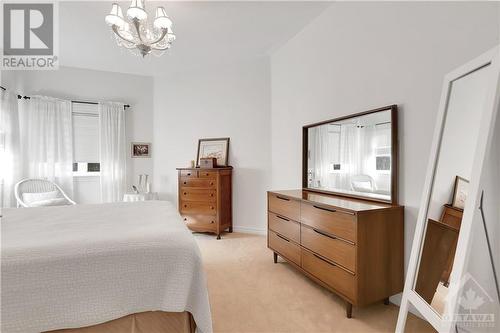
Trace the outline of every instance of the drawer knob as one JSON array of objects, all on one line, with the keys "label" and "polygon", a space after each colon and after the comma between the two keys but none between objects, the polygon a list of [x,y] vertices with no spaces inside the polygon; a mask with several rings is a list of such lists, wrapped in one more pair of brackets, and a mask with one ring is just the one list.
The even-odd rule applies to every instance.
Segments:
[{"label": "drawer knob", "polygon": [[212,197],[215,195],[212,193],[211,196]]},{"label": "drawer knob", "polygon": [[188,183],[185,181],[182,183],[185,185]]},{"label": "drawer knob", "polygon": [[184,205],[184,208],[187,208],[187,205]]},{"label": "drawer knob", "polygon": [[215,221],[211,221],[211,224],[215,223]]},{"label": "drawer knob", "polygon": [[212,183],[211,181],[210,185],[214,185],[213,181]]},{"label": "drawer knob", "polygon": [[191,173],[187,173],[188,176],[191,176]]},{"label": "drawer knob", "polygon": [[184,221],[187,221],[187,218],[184,218]]},{"label": "drawer knob", "polygon": [[211,209],[214,210],[214,207],[212,205]]},{"label": "drawer knob", "polygon": [[187,193],[185,192],[182,194],[187,195]]}]

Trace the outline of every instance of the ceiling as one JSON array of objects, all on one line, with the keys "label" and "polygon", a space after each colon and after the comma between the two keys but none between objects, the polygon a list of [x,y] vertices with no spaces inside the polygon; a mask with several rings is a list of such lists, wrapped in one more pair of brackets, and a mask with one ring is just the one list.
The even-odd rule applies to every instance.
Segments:
[{"label": "ceiling", "polygon": [[[143,59],[132,54],[127,50],[117,46],[111,31],[104,21],[104,17],[110,10],[112,1],[98,1],[60,2],[59,12],[60,22],[59,32],[60,65],[65,66],[156,76],[203,67],[222,66],[246,61],[267,55],[297,33],[329,6],[330,2],[236,2],[145,2],[150,16],[154,14],[154,8],[159,5],[165,6],[174,23],[173,30],[177,37],[171,49],[160,58],[150,55]],[[125,12],[130,2],[119,2]]]}]

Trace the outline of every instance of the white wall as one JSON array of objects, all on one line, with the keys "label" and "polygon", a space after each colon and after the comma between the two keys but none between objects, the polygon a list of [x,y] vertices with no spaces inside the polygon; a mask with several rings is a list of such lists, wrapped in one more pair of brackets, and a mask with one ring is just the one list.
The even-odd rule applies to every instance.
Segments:
[{"label": "white wall", "polygon": [[287,43],[271,56],[272,124],[272,189],[299,188],[301,184],[301,126],[307,124],[394,103],[400,107],[400,157],[399,200],[405,207],[405,257],[409,256],[428,160],[443,78],[446,73],[499,43],[499,3],[439,3],[380,2],[376,3],[335,3]]},{"label": "white wall", "polygon": [[187,167],[196,157],[198,138],[230,137],[229,162],[234,168],[233,175],[233,223],[236,231],[264,231],[266,226],[266,197],[265,192],[268,188],[270,165],[270,99],[269,62],[265,59],[252,62],[217,69],[209,68],[205,71],[185,72],[181,74],[155,78],[154,142],[157,148],[154,152],[155,186],[160,192],[161,198],[177,202],[177,167]]},{"label": "white wall", "polygon": [[[127,111],[126,119],[128,142],[137,141],[152,142],[153,138],[153,81],[151,77],[65,67],[61,67],[57,71],[2,71],[1,80],[3,86],[22,95],[44,95],[73,100],[88,101],[115,101],[132,105]],[[127,183],[128,189],[133,182],[137,183],[137,175],[142,173],[153,174],[153,164],[152,159],[132,159],[129,154],[127,169],[128,178]],[[75,181],[76,191],[81,189],[86,193],[81,193],[81,198],[88,198],[88,193],[99,189],[96,180],[87,178]]]}]

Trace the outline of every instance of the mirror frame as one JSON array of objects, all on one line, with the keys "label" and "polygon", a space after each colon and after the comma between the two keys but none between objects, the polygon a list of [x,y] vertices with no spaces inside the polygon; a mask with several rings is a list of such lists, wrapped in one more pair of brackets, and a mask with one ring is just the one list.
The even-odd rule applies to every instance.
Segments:
[{"label": "mirror frame", "polygon": [[[307,125],[304,125],[302,129],[302,189],[309,191],[327,194],[332,194],[340,196],[379,202],[394,204],[394,205],[398,204],[398,173],[399,157],[398,120],[398,107],[394,104],[362,112],[336,118]],[[308,158],[308,129],[314,127],[334,122],[358,117],[383,111],[391,111],[391,198],[387,200],[369,197],[361,195],[350,194],[334,191],[313,188],[309,188],[307,176],[308,170],[307,164]]]},{"label": "mirror frame", "polygon": [[[447,74],[444,79],[436,124],[423,191],[406,277],[396,329],[397,333],[404,332],[408,313],[411,305],[439,332],[455,332],[455,321],[443,318],[452,318],[458,307],[458,300],[461,278],[465,275],[467,261],[470,254],[472,223],[474,218],[479,212],[482,183],[481,176],[486,153],[490,149],[493,133],[493,128],[498,111],[500,94],[500,45],[487,52]],[[472,157],[474,161],[470,179],[469,196],[465,206],[454,259],[454,266],[450,277],[449,290],[450,297],[444,313],[441,315],[414,290],[425,237],[427,216],[440,149],[442,136],[443,135],[448,103],[453,82],[465,76],[487,66],[491,66],[492,72],[488,82],[486,97],[480,122],[480,129],[475,153]]]}]

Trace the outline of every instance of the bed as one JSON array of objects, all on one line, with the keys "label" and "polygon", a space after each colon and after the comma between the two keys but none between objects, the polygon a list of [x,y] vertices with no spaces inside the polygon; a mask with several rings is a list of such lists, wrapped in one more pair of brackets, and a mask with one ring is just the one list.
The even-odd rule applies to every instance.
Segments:
[{"label": "bed", "polygon": [[[193,237],[183,223],[176,209],[171,203],[162,201],[147,201],[143,202],[12,209],[4,209],[1,224],[1,329],[2,333],[17,332],[42,332],[65,329],[69,332],[111,332],[110,327],[130,327],[130,331],[140,332],[137,326],[140,322],[157,327],[159,331],[173,331],[172,326],[179,324],[183,331],[192,331],[195,325],[197,331],[203,333],[212,332],[212,327],[207,288],[199,250]],[[162,327],[162,320],[167,327]]]}]

